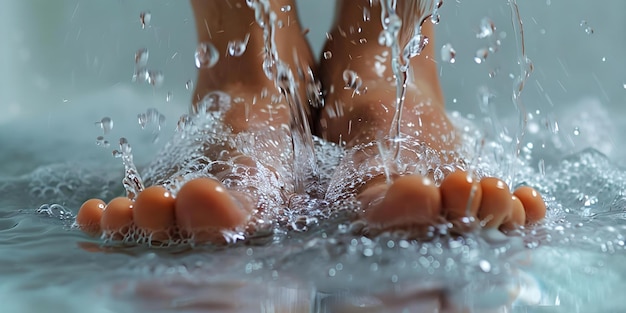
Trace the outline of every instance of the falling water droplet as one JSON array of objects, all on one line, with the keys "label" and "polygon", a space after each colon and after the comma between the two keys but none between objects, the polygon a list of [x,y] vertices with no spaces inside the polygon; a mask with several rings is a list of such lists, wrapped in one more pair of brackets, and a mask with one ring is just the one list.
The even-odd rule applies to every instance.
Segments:
[{"label": "falling water droplet", "polygon": [[440,17],[439,13],[433,13],[431,16],[430,20],[432,24],[438,24],[440,21]]},{"label": "falling water droplet", "polygon": [[188,127],[194,123],[192,123],[192,119],[189,115],[185,114],[181,116],[178,121],[176,131],[178,132],[182,132]]},{"label": "falling water droplet", "polygon": [[443,0],[439,0],[434,4],[432,13],[430,19],[432,24],[438,24],[440,21],[440,17],[439,10],[440,8],[443,4]]},{"label": "falling water droplet", "polygon": [[146,48],[140,48],[135,54],[135,63],[136,67],[141,68],[145,67],[148,61],[149,55],[148,49]]},{"label": "falling water droplet", "polygon": [[192,89],[193,87],[193,82],[192,80],[188,80],[185,84],[185,89],[188,90]]},{"label": "falling water droplet", "polygon": [[368,22],[370,19],[370,11],[368,7],[366,6],[364,6],[363,9],[363,20],[364,22]]},{"label": "falling water droplet", "polygon": [[250,35],[249,33],[245,36],[244,40],[237,40],[229,41],[227,49],[228,49],[228,53],[229,55],[237,57],[242,55],[246,50],[247,45],[249,40]]},{"label": "falling water droplet", "polygon": [[479,266],[482,271],[487,273],[491,271],[491,263],[486,260],[482,260],[479,262]]},{"label": "falling water droplet", "polygon": [[480,25],[480,29],[476,36],[476,37],[481,39],[489,37],[493,35],[496,29],[495,23],[489,18],[485,17],[481,20]]},{"label": "falling water droplet", "polygon": [[546,173],[545,159],[540,159],[538,163],[538,168],[539,172],[542,177],[545,177]]},{"label": "falling water droplet", "polygon": [[172,91],[168,91],[166,95],[166,102],[170,102],[171,101],[173,97],[173,93]]},{"label": "falling water droplet", "polygon": [[390,47],[393,43],[394,39],[392,34],[390,34],[390,32],[383,30],[380,34],[378,38],[378,41],[379,45],[387,47]]},{"label": "falling water droplet", "polygon": [[229,94],[222,91],[212,91],[205,96],[194,108],[197,108],[195,113],[200,113],[225,111],[230,107],[231,101],[231,97]]},{"label": "falling water droplet", "polygon": [[108,147],[109,145],[107,140],[105,140],[104,136],[98,136],[96,139],[96,145],[104,147]]},{"label": "falling water droplet", "polygon": [[155,87],[159,87],[163,84],[164,78],[164,74],[160,71],[149,71],[146,79],[147,83]]},{"label": "falling water droplet", "polygon": [[582,20],[580,23],[580,25],[584,30],[586,34],[590,35],[594,34],[594,29],[589,26],[586,20]]},{"label": "falling water droplet", "polygon": [[367,88],[363,88],[363,83],[361,79],[356,72],[355,72],[351,70],[344,70],[343,74],[343,78],[345,85],[344,84],[344,89],[349,89],[353,90],[353,92],[352,96],[357,95],[365,94],[367,90]]},{"label": "falling water droplet", "polygon": [[420,54],[424,48],[428,45],[429,41],[428,37],[421,34],[417,34],[416,36],[412,37],[406,45],[403,52],[405,58],[408,59],[412,58]]},{"label": "falling water droplet", "polygon": [[573,131],[574,136],[578,136],[580,135],[580,131],[579,127],[575,127]]},{"label": "falling water droplet", "polygon": [[94,123],[103,130],[104,134],[107,134],[112,130],[113,126],[113,122],[111,118],[107,117],[103,117],[101,120],[101,121]]},{"label": "falling water droplet", "polygon": [[280,8],[281,12],[287,12],[291,11],[291,6],[289,5],[285,5]]},{"label": "falling water droplet", "polygon": [[456,51],[455,50],[450,43],[449,43],[442,45],[441,52],[441,57],[442,61],[449,63],[455,63],[456,59],[455,60],[456,55]]},{"label": "falling water droplet", "polygon": [[150,11],[140,12],[140,20],[142,29],[146,29],[145,28],[150,26],[151,16],[151,15]]},{"label": "falling water droplet", "polygon": [[217,50],[214,45],[208,42],[199,43],[195,53],[195,64],[197,68],[210,68],[214,66],[218,62],[219,58],[219,54]]},{"label": "falling water droplet", "polygon": [[142,113],[138,114],[138,122],[142,129],[144,129],[147,123],[147,115],[145,113]]},{"label": "falling water droplet", "polygon": [[149,72],[144,68],[140,69],[134,71],[132,78],[132,82],[143,81],[147,81],[149,73]]},{"label": "falling water droplet", "polygon": [[155,126],[156,130],[161,130],[165,123],[166,119],[164,115],[160,113],[157,109],[153,108],[149,108],[145,113],[138,114],[138,122],[142,129],[144,129],[148,126]]},{"label": "falling water droplet", "polygon": [[477,50],[475,55],[474,60],[476,64],[481,64],[486,61],[486,60],[488,56],[489,52],[488,48],[482,48],[478,50]]}]

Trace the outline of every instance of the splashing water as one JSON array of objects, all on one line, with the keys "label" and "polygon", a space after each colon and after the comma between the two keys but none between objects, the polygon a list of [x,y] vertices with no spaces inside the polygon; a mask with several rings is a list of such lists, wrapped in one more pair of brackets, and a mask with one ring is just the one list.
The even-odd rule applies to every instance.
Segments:
[{"label": "splashing water", "polygon": [[100,122],[95,122],[95,125],[99,127],[103,130],[103,132],[105,135],[109,133],[113,128],[113,120],[109,117],[103,117]]},{"label": "splashing water", "polygon": [[480,25],[480,29],[478,33],[476,34],[476,38],[482,39],[490,37],[495,33],[496,27],[495,23],[489,18],[485,17],[481,20]]},{"label": "splashing water", "polygon": [[149,57],[149,52],[147,48],[140,48],[135,54],[135,66],[138,68],[144,68],[147,64]]},{"label": "splashing water", "polygon": [[246,49],[250,36],[248,32],[243,40],[237,40],[229,41],[227,48],[228,52],[229,55],[237,57],[243,55],[243,54],[246,50]]},{"label": "splashing water", "polygon": [[453,64],[456,62],[456,52],[455,50],[450,43],[449,43],[442,45],[441,52],[441,58],[443,62],[445,62]]},{"label": "splashing water", "polygon": [[[439,17],[438,10],[443,4],[443,0],[431,1],[417,1],[417,7],[407,8],[407,12],[403,12],[405,17],[414,14],[419,17],[413,28],[413,35],[404,47],[401,47],[400,40],[400,34],[403,21],[396,11],[397,2],[392,0],[381,0],[381,21],[383,29],[379,37],[379,44],[386,46],[391,48],[391,65],[396,81],[396,95],[395,112],[389,132],[389,138],[392,138],[393,150],[393,157],[396,164],[399,158],[401,146],[399,142],[403,107],[406,94],[406,90],[408,79],[408,73],[410,66],[409,60],[414,57],[420,54],[428,43],[429,39],[421,33],[421,29],[424,22],[430,17],[435,16],[430,22],[439,23]],[[411,6],[416,5],[416,2],[411,2]]]},{"label": "splashing water", "polygon": [[365,94],[367,91],[367,87],[362,86],[363,84],[362,80],[357,73],[351,70],[344,70],[342,76],[345,84],[344,89],[352,90],[352,96]]},{"label": "splashing water", "polygon": [[160,133],[166,122],[166,118],[165,115],[161,114],[157,109],[153,108],[148,108],[145,113],[141,113],[137,116],[140,127],[144,130],[152,127],[153,141],[154,144],[158,141]]},{"label": "splashing water", "polygon": [[219,58],[219,53],[213,44],[209,42],[203,42],[198,44],[197,48],[194,55],[195,64],[198,69],[205,68],[210,68],[214,66],[218,62]]},{"label": "splashing water", "polygon": [[258,25],[263,28],[264,45],[265,53],[263,64],[263,71],[269,79],[273,80],[276,86],[287,102],[291,113],[289,126],[291,131],[292,140],[295,187],[295,193],[318,193],[316,186],[318,179],[317,163],[312,138],[312,134],[308,119],[306,110],[303,105],[303,100],[296,91],[296,86],[293,71],[279,57],[274,40],[275,36],[276,13],[272,11],[268,0],[248,0],[247,5],[255,11],[255,18]]},{"label": "splashing water", "polygon": [[144,11],[146,12],[141,12],[139,18],[140,18],[141,28],[144,29],[148,27],[150,27],[151,17],[151,12],[149,11]]},{"label": "splashing water", "polygon": [[113,150],[113,156],[117,158],[121,158],[125,169],[125,173],[124,177],[122,181],[124,187],[126,191],[127,197],[133,201],[138,194],[144,189],[144,185],[139,173],[133,161],[132,149],[126,138],[122,137],[119,141],[119,150]]},{"label": "splashing water", "polygon": [[[527,56],[525,48],[525,40],[523,24],[516,0],[507,0],[511,9],[511,15],[518,51],[518,63],[520,66],[520,74],[516,80],[515,87],[512,94],[512,100],[518,110],[519,122],[518,120],[519,128],[514,140],[515,147],[514,156],[519,157],[522,147],[522,141],[525,135],[528,123],[528,116],[526,108],[521,98],[526,82],[534,70],[534,66],[532,62]],[[513,175],[514,169],[512,163],[507,174],[509,180]]]}]

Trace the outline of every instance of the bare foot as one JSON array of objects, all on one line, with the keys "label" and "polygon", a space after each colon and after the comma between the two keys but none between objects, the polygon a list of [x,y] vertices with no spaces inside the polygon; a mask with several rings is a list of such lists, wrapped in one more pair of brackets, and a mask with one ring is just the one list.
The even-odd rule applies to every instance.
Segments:
[{"label": "bare foot", "polygon": [[[254,10],[248,7],[245,0],[217,1],[192,0],[200,43],[210,43],[218,52],[220,60],[215,64],[209,64],[200,68],[192,112],[197,113],[195,119],[202,122],[202,115],[210,115],[222,123],[197,126],[197,141],[189,139],[190,150],[177,151],[178,147],[169,148],[170,163],[165,164],[160,159],[152,168],[157,170],[151,186],[138,193],[135,199],[123,197],[113,199],[107,204],[97,199],[87,200],[79,210],[76,223],[85,232],[94,235],[102,234],[106,237],[117,240],[140,237],[151,242],[166,242],[189,238],[199,242],[221,243],[233,240],[231,235],[254,232],[265,216],[272,217],[272,210],[278,210],[293,191],[291,177],[287,175],[291,143],[288,135],[290,111],[286,101],[262,70],[265,53],[263,30],[256,22]],[[279,13],[278,19],[290,20],[288,26],[276,29],[275,38],[277,53],[292,71],[306,72],[314,64],[308,45],[303,37],[295,10],[281,13],[280,8],[286,5],[296,7],[292,0],[272,1],[272,10]],[[228,53],[233,43],[248,40],[244,53]],[[300,84],[302,88],[296,91],[304,94],[304,84]]]},{"label": "bare foot", "polygon": [[[398,159],[393,161],[394,144],[388,138],[395,111],[396,96],[395,79],[391,67],[391,51],[377,42],[383,29],[379,19],[381,11],[380,3],[369,8],[371,20],[363,21],[362,7],[371,6],[367,0],[339,2],[340,17],[331,33],[324,49],[331,57],[322,59],[320,67],[321,80],[327,94],[318,127],[320,135],[330,140],[343,143],[351,150],[343,164],[343,171],[331,185],[328,195],[331,199],[348,195],[355,195],[363,210],[363,217],[368,223],[370,229],[381,230],[430,225],[442,220],[455,221],[470,217],[477,218],[484,227],[510,229],[540,220],[545,216],[546,208],[541,196],[531,187],[521,187],[512,193],[503,181],[494,177],[475,178],[461,170],[456,155],[460,138],[445,112],[443,98],[437,76],[437,69],[433,51],[433,26],[427,21],[422,28],[422,34],[430,38],[430,44],[418,55],[409,60],[412,68],[409,74],[400,130],[403,143]],[[402,28],[400,42],[406,43],[411,33]],[[399,15],[406,9],[403,2],[397,2]],[[435,176],[443,174],[443,168],[448,175],[442,180]],[[413,25],[404,20],[402,25]]]}]

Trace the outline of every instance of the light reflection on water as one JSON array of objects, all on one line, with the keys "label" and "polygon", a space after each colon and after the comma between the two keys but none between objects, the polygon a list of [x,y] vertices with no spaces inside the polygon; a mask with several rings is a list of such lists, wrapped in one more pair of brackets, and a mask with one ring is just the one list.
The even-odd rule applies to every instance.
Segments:
[{"label": "light reflection on water", "polygon": [[[626,280],[624,249],[626,219],[624,193],[626,182],[624,171],[591,150],[559,162],[566,148],[551,156],[548,148],[543,150],[548,164],[545,177],[534,177],[525,172],[518,179],[542,187],[551,208],[546,227],[537,229],[522,241],[512,242],[507,254],[501,255],[497,244],[491,245],[478,239],[474,263],[458,269],[455,277],[445,270],[451,247],[439,255],[436,243],[413,244],[401,251],[402,242],[383,240],[352,243],[353,237],[342,235],[335,242],[328,239],[336,229],[328,225],[302,234],[291,234],[288,240],[266,247],[241,246],[226,250],[205,248],[193,251],[147,250],[141,248],[101,249],[98,241],[87,237],[60,220],[35,213],[42,203],[58,203],[75,212],[86,195],[108,198],[121,192],[116,161],[94,170],[86,163],[50,166],[76,151],[92,153],[81,143],[94,141],[90,133],[88,138],[73,139],[51,147],[41,144],[41,149],[16,144],[0,151],[0,159],[16,164],[0,182],[0,299],[18,312],[39,311],[66,312],[131,312],[137,309],[195,311],[203,309],[266,312],[282,309],[288,312],[313,310],[330,313],[336,304],[357,311],[358,306],[388,312],[396,308],[426,306],[441,290],[452,300],[479,308],[497,304],[505,295],[495,292],[523,280],[520,270],[537,280],[543,293],[538,301],[536,290],[528,289],[526,296],[533,305],[518,304],[512,311],[580,311],[611,312],[623,308],[620,294]],[[571,77],[586,71],[573,65],[575,60],[560,54],[554,64],[562,69],[557,79],[544,78],[538,72],[529,98],[545,103],[567,103],[557,90],[588,90],[608,103],[623,100],[608,87],[615,82],[601,77],[609,92],[609,101],[600,84],[580,82]],[[582,34],[590,44],[609,31],[597,21],[585,20],[584,28],[578,16],[571,31]],[[534,29],[541,34],[556,32],[556,28],[530,22],[541,18],[535,14],[525,25],[531,34]],[[471,88],[453,88],[455,83],[450,83],[451,98],[470,99],[475,91]],[[550,67],[537,56],[543,45],[529,51],[540,69]],[[618,49],[607,49],[608,62],[619,68],[619,58],[610,56]],[[35,188],[65,183],[62,192]],[[456,65],[462,63],[463,45],[452,42],[458,50]],[[2,134],[23,130],[11,124],[2,129]],[[606,126],[597,124],[582,136],[590,135]],[[456,75],[450,67],[443,69],[444,77]],[[20,148],[24,155],[36,153],[37,157],[20,159]],[[74,121],[61,115],[55,122]],[[116,109],[109,106],[98,118]],[[442,12],[442,24],[451,15]],[[36,140],[46,141],[46,136],[35,136]],[[587,102],[593,111],[598,103]],[[454,6],[444,6],[441,10],[454,10]],[[499,274],[492,274],[497,267],[503,268]],[[95,119],[89,118],[81,130]],[[42,126],[51,123],[42,118]],[[73,156],[72,161],[86,158]],[[593,34],[586,30],[593,25]],[[540,143],[546,138],[534,138]]]},{"label": "light reflection on water", "polygon": [[[565,159],[541,177],[530,171],[520,174],[519,180],[541,188],[551,209],[545,225],[527,230],[525,236],[504,240],[486,240],[482,234],[469,234],[460,239],[442,237],[430,242],[412,242],[384,236],[373,240],[347,234],[340,218],[332,222],[325,221],[305,232],[280,232],[278,241],[268,245],[239,245],[228,249],[203,247],[190,251],[185,247],[161,249],[102,247],[99,240],[90,238],[70,226],[58,209],[47,207],[55,216],[36,212],[42,203],[57,203],[75,213],[82,199],[91,195],[110,197],[120,192],[119,177],[105,176],[106,172],[120,172],[119,165],[96,169],[80,164],[46,165],[23,177],[3,178],[0,184],[3,196],[0,223],[0,271],[5,279],[1,285],[9,302],[21,313],[43,304],[58,311],[81,312],[80,308],[93,303],[116,312],[128,312],[136,310],[243,312],[274,311],[281,307],[287,312],[334,312],[340,308],[355,313],[366,308],[374,312],[400,312],[402,308],[423,309],[438,303],[463,304],[475,309],[504,305],[519,286],[527,285],[521,296],[527,303],[519,301],[513,311],[545,307],[557,308],[562,311],[591,309],[608,312],[621,306],[615,293],[624,288],[624,242],[626,233],[623,190],[626,190],[626,174],[596,151],[588,150]],[[53,186],[57,192],[41,192],[39,186]],[[35,304],[28,301],[36,296],[45,299]]]}]

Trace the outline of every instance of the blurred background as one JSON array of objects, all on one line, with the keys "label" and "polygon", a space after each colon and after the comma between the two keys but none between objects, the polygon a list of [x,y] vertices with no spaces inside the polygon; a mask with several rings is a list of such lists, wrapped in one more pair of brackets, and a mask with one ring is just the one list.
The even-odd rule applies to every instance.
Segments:
[{"label": "blurred background", "polygon": [[[168,123],[163,131],[172,132],[180,115],[186,112],[196,75],[193,57],[196,46],[194,27],[189,2],[177,0],[127,0],[105,1],[69,0],[3,0],[0,19],[0,149],[8,150],[23,147],[28,138],[87,142],[92,151],[95,137],[102,133],[93,124],[108,115],[119,125],[137,125],[136,115],[153,106],[166,116]],[[528,110],[541,118],[541,125],[577,140],[588,121],[596,137],[586,139],[585,143],[602,142],[609,143],[604,152],[615,157],[615,142],[621,141],[619,131],[611,131],[612,127],[620,128],[620,118],[626,109],[626,18],[626,1],[607,0],[600,3],[582,0],[519,1],[519,10],[523,24],[525,53],[535,67],[525,86],[522,99]],[[456,63],[441,62],[441,78],[448,107],[466,114],[480,112],[479,90],[488,90],[495,110],[502,116],[514,114],[516,108],[511,99],[516,81],[522,74],[520,35],[514,28],[516,22],[512,8],[507,0],[445,0],[441,12],[441,21],[437,27],[436,52],[445,44],[450,44],[456,52]],[[303,24],[311,30],[307,36],[318,55],[333,17],[334,4],[332,0],[299,0],[298,4]],[[160,87],[132,81],[135,52],[143,48],[149,50],[148,69],[162,72],[164,81]],[[481,21],[491,21],[495,27],[494,36],[479,39]],[[496,46],[498,48],[479,64],[474,60],[478,50]],[[589,111],[589,121],[582,120],[571,125],[576,119],[568,114]],[[150,21],[142,28],[139,16],[149,12]],[[14,125],[29,124],[28,130],[12,131]],[[20,172],[5,167],[5,171]]]}]

